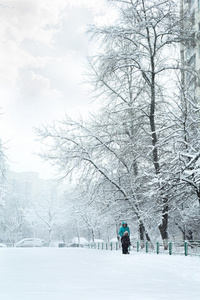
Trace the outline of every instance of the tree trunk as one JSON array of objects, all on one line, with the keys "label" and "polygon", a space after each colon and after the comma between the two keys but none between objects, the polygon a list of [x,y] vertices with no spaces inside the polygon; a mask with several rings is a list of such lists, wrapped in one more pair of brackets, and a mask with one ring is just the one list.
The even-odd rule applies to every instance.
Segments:
[{"label": "tree trunk", "polygon": [[139,228],[140,240],[141,244],[141,248],[144,248],[144,236],[146,236],[147,241],[151,242],[149,241],[151,241],[149,236],[145,229],[144,225],[142,221],[140,221]]},{"label": "tree trunk", "polygon": [[167,230],[168,226],[168,212],[169,208],[167,204],[167,199],[165,199],[164,202],[165,203],[164,207],[162,211],[162,222],[159,226],[159,230],[163,241],[165,251],[166,250],[168,249],[168,234]]},{"label": "tree trunk", "polygon": [[141,248],[142,250],[144,247],[144,226],[142,222],[140,222],[139,227],[140,240]]},{"label": "tree trunk", "polygon": [[[159,158],[158,151],[158,143],[156,131],[155,120],[155,105],[156,101],[155,86],[155,71],[154,58],[152,55],[151,62],[152,71],[151,84],[151,96],[150,117],[150,124],[152,141],[153,151],[153,162],[155,170],[155,173],[157,176],[160,172]],[[168,247],[168,243],[166,244],[167,239],[168,241],[168,234],[167,230],[168,224],[168,209],[167,200],[163,200],[164,207],[162,211],[162,224],[160,224],[159,228],[162,239],[164,244],[164,248]]]},{"label": "tree trunk", "polygon": [[192,241],[193,239],[193,232],[190,230],[189,229],[186,235],[186,239]]},{"label": "tree trunk", "polygon": [[49,246],[51,241],[51,237],[52,229],[49,229],[49,233],[48,242],[48,248]]},{"label": "tree trunk", "polygon": [[119,231],[119,227],[117,221],[116,224],[116,232],[117,240],[120,241]]},{"label": "tree trunk", "polygon": [[92,239],[93,243],[95,238],[94,234],[94,230],[95,229],[91,228]]},{"label": "tree trunk", "polygon": [[196,187],[196,192],[198,199],[198,200],[200,206],[200,187],[198,187],[197,189]]},{"label": "tree trunk", "polygon": [[78,243],[78,247],[80,247],[80,238],[79,229],[77,225],[77,233]]}]

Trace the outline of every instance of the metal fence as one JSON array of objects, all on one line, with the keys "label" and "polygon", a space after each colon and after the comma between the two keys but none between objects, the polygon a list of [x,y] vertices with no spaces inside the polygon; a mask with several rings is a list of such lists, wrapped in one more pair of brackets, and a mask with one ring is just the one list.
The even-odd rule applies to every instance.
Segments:
[{"label": "metal fence", "polygon": [[[132,243],[132,244],[129,249],[130,251],[134,251],[138,252],[147,253],[166,254],[171,255],[182,255],[189,256],[187,255],[194,256],[200,256],[200,241],[192,241],[168,242],[162,243],[164,242],[157,242],[153,243],[149,242],[140,242],[139,241]],[[119,250],[121,247],[121,243],[117,242],[113,242],[109,243],[89,243],[84,246],[89,249],[110,250]]]},{"label": "metal fence", "polygon": [[200,241],[186,241],[170,242],[170,241],[165,243],[161,242],[151,243],[150,242],[142,243],[137,242],[131,246],[133,246],[133,248],[132,249],[138,252],[154,253],[161,254],[167,254],[171,255],[175,254],[189,256],[187,255],[200,256]]},{"label": "metal fence", "polygon": [[121,246],[120,243],[116,242],[117,243],[111,242],[112,243],[107,243],[103,242],[105,243],[89,243],[84,246],[90,249],[94,249],[107,250],[119,250]]}]

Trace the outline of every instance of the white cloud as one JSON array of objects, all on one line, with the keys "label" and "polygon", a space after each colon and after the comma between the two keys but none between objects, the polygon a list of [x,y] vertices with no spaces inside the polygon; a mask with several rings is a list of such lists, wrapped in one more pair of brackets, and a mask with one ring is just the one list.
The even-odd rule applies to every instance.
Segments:
[{"label": "white cloud", "polygon": [[1,85],[10,87],[8,88],[15,86],[17,82],[19,75],[19,73],[20,69],[27,68],[27,67],[36,68],[40,68],[45,66],[49,61],[50,57],[43,57],[37,56],[35,57],[26,51],[22,50],[17,44],[13,42],[8,42],[10,43],[5,43],[1,45],[0,50],[0,81]]},{"label": "white cloud", "polygon": [[21,43],[25,40],[30,40],[50,46],[53,42],[53,37],[61,28],[62,13],[66,5],[64,0],[51,1],[43,0],[39,1],[33,0],[8,0],[2,2],[0,8],[1,15],[0,28],[0,83],[4,85],[13,86],[16,84],[19,74],[19,70],[26,67],[39,68],[43,67],[48,62],[48,54],[40,56],[35,56],[21,48]]},{"label": "white cloud", "polygon": [[108,10],[108,4],[106,0],[97,0],[99,1],[91,0],[67,0],[67,4],[68,3],[72,6],[79,7],[83,7],[85,6],[92,10],[94,18],[94,23],[95,23],[99,26],[111,23],[116,20],[116,19],[118,15],[117,11],[113,7],[111,11],[111,6]]},{"label": "white cloud", "polygon": [[51,43],[52,37],[59,28],[61,18],[61,14],[66,5],[66,1],[62,0],[51,1],[45,0],[38,1],[34,0],[9,0],[2,2],[1,15],[1,22],[0,33],[1,39],[8,42],[13,40],[19,43],[24,39],[33,39],[39,41],[43,43]]},{"label": "white cloud", "polygon": [[50,123],[54,120],[63,118],[65,113],[76,117],[79,113],[86,115],[90,109],[95,110],[96,106],[90,104],[84,87],[79,84],[82,80],[84,57],[87,52],[88,41],[84,33],[88,23],[95,22],[101,23],[106,21],[105,15],[109,12],[105,9],[105,0],[2,0],[0,8],[1,15],[0,24],[0,95],[3,114],[0,120],[0,137],[5,141],[11,141],[6,145],[9,147],[8,156],[15,163],[12,167],[15,171],[20,170],[36,170],[44,172],[43,168],[35,158],[31,159],[32,151],[35,147],[33,127],[38,127],[42,123]]},{"label": "white cloud", "polygon": [[43,77],[43,76],[32,71],[28,71],[27,73],[26,71],[23,77],[21,77],[20,84],[22,94],[26,96],[26,97],[35,98],[41,95],[44,91],[49,89],[50,85],[50,80],[47,78]]},{"label": "white cloud", "polygon": [[69,5],[77,7],[84,6],[88,7],[93,9],[94,13],[99,13],[104,7],[105,9],[105,5],[106,1],[104,0],[97,0],[99,1],[91,0],[66,0],[66,1]]}]

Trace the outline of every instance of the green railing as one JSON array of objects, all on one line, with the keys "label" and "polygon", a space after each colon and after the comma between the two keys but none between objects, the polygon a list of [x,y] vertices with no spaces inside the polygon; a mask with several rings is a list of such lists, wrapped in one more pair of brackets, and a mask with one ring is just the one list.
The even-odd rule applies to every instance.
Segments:
[{"label": "green railing", "polygon": [[165,254],[173,255],[176,254],[188,256],[188,255],[199,256],[200,256],[200,241],[190,241],[170,242],[171,241],[163,243],[164,242],[158,242],[154,243],[146,242],[146,244],[137,242],[132,244],[132,249],[133,251],[150,253]]},{"label": "green railing", "polygon": [[[200,241],[192,241],[168,242],[162,243],[164,242],[157,242],[153,243],[149,242],[140,242],[139,241],[132,243],[132,244],[129,249],[130,251],[134,251],[144,253],[166,254],[173,255],[177,254],[178,255],[184,255],[186,256],[191,255],[196,256],[200,256]],[[89,243],[84,246],[88,248],[89,249],[110,250],[120,250],[121,248],[121,243],[117,242],[113,242],[111,243]]]},{"label": "green railing", "polygon": [[92,249],[107,250],[119,250],[120,248],[120,244],[118,242],[114,243],[113,242],[111,243],[89,243],[84,246],[87,248]]}]

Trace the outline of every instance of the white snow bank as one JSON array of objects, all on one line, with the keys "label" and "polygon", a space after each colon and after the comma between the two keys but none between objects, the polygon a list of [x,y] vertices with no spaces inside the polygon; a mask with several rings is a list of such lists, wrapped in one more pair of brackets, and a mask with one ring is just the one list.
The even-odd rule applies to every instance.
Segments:
[{"label": "white snow bank", "polygon": [[84,245],[88,243],[88,242],[84,237],[80,237],[78,240],[78,237],[75,237],[73,238],[71,243],[78,244],[80,240],[80,244]]},{"label": "white snow bank", "polygon": [[112,242],[118,242],[118,239],[117,238],[113,238],[109,241]]},{"label": "white snow bank", "polygon": [[[94,239],[94,243],[104,243],[104,240],[100,239]],[[91,243],[93,243],[92,239],[90,242]]]},{"label": "white snow bank", "polygon": [[0,248],[0,280],[1,284],[0,293],[0,299],[5,300],[120,300],[124,299],[129,300],[199,300],[200,290],[200,257],[195,257],[173,256],[152,254],[132,253],[129,255],[122,255],[120,251],[92,250],[79,248]]}]

